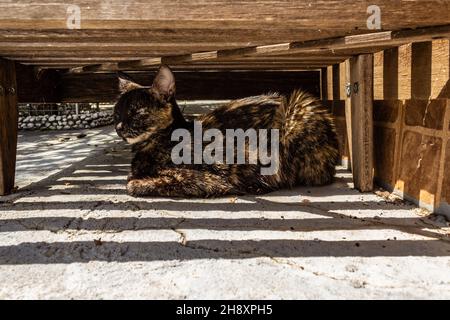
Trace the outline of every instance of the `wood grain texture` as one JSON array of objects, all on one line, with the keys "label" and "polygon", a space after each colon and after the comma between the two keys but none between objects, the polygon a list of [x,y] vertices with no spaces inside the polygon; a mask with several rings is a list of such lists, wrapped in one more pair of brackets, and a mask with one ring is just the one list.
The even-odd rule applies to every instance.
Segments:
[{"label": "wood grain texture", "polygon": [[[55,56],[87,58],[115,56],[121,61],[121,55],[130,57],[128,62],[119,62],[119,68],[129,69],[155,65],[155,58],[169,64],[173,64],[227,58],[237,58],[247,55],[261,56],[319,52],[326,50],[353,49],[355,54],[361,54],[370,49],[374,50],[381,46],[394,46],[409,42],[430,40],[434,37],[449,36],[449,1],[443,0],[376,1],[382,10],[382,32],[367,30],[367,7],[372,4],[367,1],[280,1],[192,1],[129,1],[107,0],[95,2],[84,0],[76,3],[81,9],[81,30],[68,30],[66,25],[68,4],[63,1],[38,1],[20,0],[0,3],[0,56],[25,62],[35,58],[37,64],[50,66],[39,57]],[[113,62],[92,59],[92,61],[79,61],[79,67],[86,65]],[[67,61],[66,67],[77,65],[78,60]],[[20,60],[25,54],[28,59]]]},{"label": "wood grain texture", "polygon": [[[389,31],[348,36],[325,39],[293,42],[261,46],[246,47],[234,49],[226,49],[194,53],[160,57],[160,60],[154,58],[118,63],[118,68],[122,70],[156,65],[161,63],[168,64],[172,64],[205,61],[216,61],[223,58],[232,59],[239,59],[243,57],[254,56],[262,56],[296,54],[315,52],[320,52],[326,50],[352,49],[354,54],[360,54],[369,50],[375,52],[387,46],[393,47],[402,44],[410,42],[422,42],[438,36],[446,36],[450,35],[450,25],[429,28],[421,28],[413,30]],[[105,69],[104,66],[99,66],[100,69]]]},{"label": "wood grain texture", "polygon": [[[349,159],[347,169],[352,169],[353,155],[353,144],[352,121],[352,97],[347,95],[346,91],[344,94],[340,93],[342,97],[341,99],[345,100],[345,113],[347,136],[347,142],[349,149]],[[341,74],[340,89],[344,86],[351,85],[351,70],[350,59],[345,61],[344,65],[340,65],[340,70],[344,70]],[[342,75],[343,72],[343,77]]]},{"label": "wood grain texture", "polygon": [[[80,6],[82,18],[81,27],[85,29],[133,29],[150,29],[156,26],[177,28],[196,27],[200,25],[204,28],[213,29],[218,26],[233,28],[239,27],[243,29],[253,28],[264,29],[267,24],[277,24],[281,29],[291,25],[299,24],[306,28],[324,30],[336,28],[352,31],[356,28],[367,29],[367,7],[375,3],[367,1],[333,0],[301,1],[275,1],[225,0],[213,1],[201,0],[169,1],[133,1],[107,0],[97,1],[79,0],[75,3]],[[66,11],[69,5],[65,0],[43,1],[19,0],[0,3],[0,28],[41,29],[66,29]],[[377,0],[376,4],[381,7],[383,15],[382,23],[385,29],[395,29],[444,24],[448,22],[449,3],[445,0]]]},{"label": "wood grain texture", "polygon": [[321,99],[325,101],[328,100],[328,76],[327,67],[323,67],[325,68],[321,68],[320,73],[321,71],[321,88],[320,95]]},{"label": "wood grain texture", "polygon": [[[363,192],[368,192],[373,190],[373,174],[374,170],[373,157],[374,156],[373,141],[373,55],[360,55],[350,59],[350,77],[353,89],[351,100],[351,109],[352,167],[353,177],[355,188]],[[358,87],[358,91],[353,90],[356,83]]]},{"label": "wood grain texture", "polygon": [[18,121],[17,100],[16,89],[15,66],[14,62],[3,59],[0,58],[0,87],[0,195],[6,195],[11,193],[14,187],[16,158],[17,140]]},{"label": "wood grain texture", "polygon": [[374,93],[376,99],[382,100],[383,99],[427,99],[450,98],[450,41],[446,39],[440,39],[432,41],[421,42],[403,45],[397,48],[386,50],[375,55]]}]

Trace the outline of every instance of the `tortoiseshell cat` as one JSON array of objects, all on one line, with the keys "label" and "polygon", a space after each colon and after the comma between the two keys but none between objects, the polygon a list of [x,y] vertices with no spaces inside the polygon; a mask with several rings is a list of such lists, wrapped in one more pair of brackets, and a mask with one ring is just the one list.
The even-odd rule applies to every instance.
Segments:
[{"label": "tortoiseshell cat", "polygon": [[316,98],[301,91],[296,91],[288,98],[275,94],[257,96],[233,101],[209,113],[199,117],[196,121],[201,121],[203,130],[214,128],[224,133],[226,129],[279,129],[279,154],[278,171],[271,175],[261,175],[261,163],[253,164],[174,164],[171,158],[171,150],[178,142],[171,141],[172,132],[176,129],[183,128],[193,132],[193,123],[185,120],[175,100],[175,78],[168,66],[161,66],[151,87],[144,87],[134,82],[125,74],[119,73],[119,85],[122,94],[115,106],[114,114],[117,134],[133,146],[134,155],[126,189],[130,195],[137,196],[206,197],[211,197],[232,194],[260,194],[286,187],[289,188],[298,185],[324,185],[332,182],[338,158],[338,144],[333,121],[331,116]]}]

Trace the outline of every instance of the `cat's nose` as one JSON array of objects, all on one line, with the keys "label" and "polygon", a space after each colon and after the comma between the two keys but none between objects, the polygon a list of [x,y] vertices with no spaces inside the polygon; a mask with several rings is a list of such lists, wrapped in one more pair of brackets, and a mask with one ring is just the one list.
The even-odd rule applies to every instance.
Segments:
[{"label": "cat's nose", "polygon": [[116,130],[121,130],[123,126],[122,122],[119,122],[116,126]]}]

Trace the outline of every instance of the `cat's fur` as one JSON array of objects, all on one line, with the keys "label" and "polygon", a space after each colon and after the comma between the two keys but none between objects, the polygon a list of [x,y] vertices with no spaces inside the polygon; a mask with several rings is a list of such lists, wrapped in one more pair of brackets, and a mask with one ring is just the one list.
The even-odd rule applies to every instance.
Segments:
[{"label": "cat's fur", "polygon": [[262,193],[282,188],[300,185],[322,185],[332,182],[338,158],[338,143],[332,117],[316,98],[302,91],[294,91],[289,98],[275,94],[256,96],[234,101],[196,119],[202,122],[203,130],[215,128],[225,133],[225,129],[280,129],[279,168],[277,174],[265,176],[260,173],[261,164],[220,164],[174,165],[171,159],[171,150],[178,142],[171,142],[171,133],[178,128],[185,128],[192,131],[194,126],[183,118],[175,99],[175,78],[167,66],[162,65],[151,87],[143,87],[135,83],[126,74],[119,74],[120,89],[122,93],[115,107],[115,122],[118,135],[133,145],[134,157],[128,179],[127,190],[130,195],[137,196],[208,197],[231,194]]}]

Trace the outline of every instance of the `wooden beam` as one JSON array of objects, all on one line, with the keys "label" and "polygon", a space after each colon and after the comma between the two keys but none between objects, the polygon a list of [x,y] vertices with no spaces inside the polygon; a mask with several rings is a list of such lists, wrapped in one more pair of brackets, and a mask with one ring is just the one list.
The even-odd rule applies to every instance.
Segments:
[{"label": "wooden beam", "polygon": [[[241,70],[258,70],[262,71],[275,70],[285,70],[287,71],[298,70],[319,69],[335,62],[331,61],[327,62],[309,61],[311,62],[289,63],[258,63],[254,64],[250,63],[240,63],[240,62],[225,64],[187,64],[171,65],[171,69],[177,71],[200,71]],[[115,62],[107,65],[102,64],[79,68],[77,67],[70,69],[68,73],[108,73],[119,70],[126,71],[153,71],[158,69],[159,65],[150,66],[138,68],[119,68]],[[41,67],[59,69],[67,69],[75,64],[61,64],[57,63],[55,64],[46,64],[40,65]]]},{"label": "wooden beam", "polygon": [[240,63],[249,65],[268,64],[276,65],[277,64],[307,64],[311,63],[322,64],[335,64],[345,60],[345,58],[337,57],[315,57],[309,58],[287,59],[286,58],[278,59],[272,57],[265,59],[265,58],[253,60],[243,59],[221,60],[187,62],[176,63],[174,62],[169,64],[160,59],[155,59],[156,61],[151,65],[146,65],[140,66],[136,64],[132,66],[127,64],[125,65],[121,64],[120,61],[115,61],[112,59],[105,58],[100,60],[91,60],[93,59],[86,60],[77,58],[73,59],[60,59],[56,58],[52,59],[39,59],[36,61],[32,59],[25,61],[21,60],[22,64],[34,65],[69,64],[80,64],[90,62],[98,64],[107,63],[117,63],[119,68],[125,70],[130,69],[138,69],[159,66],[161,62],[172,66],[191,65],[204,66],[211,65],[213,66],[235,64]]},{"label": "wooden beam", "polygon": [[101,51],[110,53],[126,50],[149,51],[153,50],[153,51],[163,55],[175,55],[179,53],[185,53],[209,51],[224,48],[230,49],[239,48],[237,44],[219,43],[164,43],[160,44],[156,43],[148,43],[132,42],[128,43],[124,42],[101,42],[97,43],[85,42],[63,42],[59,43],[51,42],[1,42],[0,44],[2,53],[9,55],[16,52],[25,52],[29,51],[40,52],[53,51],[51,52],[70,51]]},{"label": "wooden beam", "polygon": [[[299,53],[319,52],[324,50],[353,49],[355,54],[359,54],[360,50],[364,51],[371,49],[373,53],[387,46],[396,46],[408,42],[419,42],[429,40],[438,37],[450,36],[450,25],[446,25],[429,28],[424,28],[413,30],[387,31],[326,39],[284,43],[269,45],[248,47],[232,49],[227,49],[189,54],[170,56],[118,63],[118,70],[127,70],[131,69],[158,65],[162,63],[171,65],[182,63],[190,63],[198,61],[212,61],[227,58],[227,59],[240,58],[245,56],[298,54]],[[99,65],[97,69],[104,69],[104,66]]]},{"label": "wooden beam", "polygon": [[[0,44],[0,54],[11,59],[20,60],[38,58],[62,58],[73,59],[77,58],[92,59],[110,58],[108,57],[118,58],[122,57],[127,58],[128,62],[132,59],[139,60],[150,58],[157,58],[163,56],[164,54],[160,52],[155,54],[154,50],[122,50],[113,52],[89,50],[77,51],[53,51],[49,50],[39,51],[26,51],[22,50],[14,52],[9,55],[7,51],[3,51]],[[348,58],[354,54],[353,50],[345,49],[333,50],[324,50],[293,54],[281,54],[274,56],[273,55],[245,56],[239,57],[239,59],[247,59],[270,58],[274,59],[278,58],[313,57],[331,57],[344,56]],[[369,48],[367,52],[373,52],[373,49]],[[221,59],[217,60],[226,60],[226,58]]]},{"label": "wooden beam", "polygon": [[327,100],[328,98],[328,76],[327,67],[323,67],[322,69],[321,67],[321,94],[320,96],[322,100]]},{"label": "wooden beam", "polygon": [[334,38],[305,41],[299,41],[290,43],[289,48],[281,47],[277,50],[273,50],[271,54],[285,54],[287,50],[290,54],[327,50],[351,49],[355,55],[361,53],[361,50],[373,49],[372,53],[377,52],[382,47],[395,47],[407,43],[421,42],[450,37],[450,23],[442,26],[417,28],[413,30],[408,29],[395,31],[385,31]]},{"label": "wooden beam", "polygon": [[[201,28],[207,31],[213,31],[216,27],[265,30],[288,28],[299,24],[308,29],[327,30],[339,29],[350,32],[356,29],[367,29],[366,21],[368,17],[367,8],[370,3],[366,1],[342,0],[338,2],[326,0],[308,1],[303,0],[243,1],[238,2],[226,0],[208,1],[204,0],[166,1],[128,1],[118,0],[102,1],[76,0],[81,12],[81,28],[86,29],[112,29],[193,28]],[[0,3],[0,29],[14,28],[32,30],[65,29],[67,25],[67,9],[70,4],[63,1],[32,1],[21,0]],[[411,0],[405,1],[377,0],[375,3],[382,8],[382,26],[387,29],[414,28],[422,26],[443,24],[448,23],[449,2],[444,0]],[[200,32],[199,37],[204,35]]]},{"label": "wooden beam", "polygon": [[368,192],[373,190],[373,176],[374,172],[373,155],[373,73],[373,55],[361,55],[350,58],[350,62],[351,98],[351,113],[352,169],[355,188],[363,192]]},{"label": "wooden beam", "polygon": [[16,157],[17,143],[18,119],[16,87],[15,68],[14,62],[3,59],[0,59],[0,144],[0,196],[9,194],[14,190]]},{"label": "wooden beam", "polygon": [[[226,71],[206,72],[175,72],[177,88],[176,98],[183,99],[218,100],[240,98],[253,95],[257,95],[275,91],[284,94],[289,94],[295,89],[302,88],[317,96],[320,96],[320,71],[239,71],[233,70],[233,72]],[[88,74],[83,73],[79,74],[65,74],[62,78],[62,102],[115,102],[119,95],[118,86],[118,80],[116,74],[108,73],[102,73]],[[128,74],[138,83],[147,86],[151,85],[156,70],[143,72],[133,72]]]},{"label": "wooden beam", "polygon": [[[352,90],[351,68],[350,59],[345,61],[344,66],[344,78],[341,82],[341,87],[345,85],[346,86],[345,95],[341,99],[345,100],[345,114],[346,122],[347,140],[349,153],[349,157],[347,165],[347,169],[352,170],[353,143],[352,138],[353,140],[352,125],[352,94],[351,90]],[[347,91],[350,90],[350,93]]]},{"label": "wooden beam", "polygon": [[[280,28],[273,22],[271,32],[266,32],[259,28],[246,28],[240,25],[232,27],[226,25],[216,26],[213,33],[211,27],[206,25],[202,29],[203,21],[198,27],[184,26],[180,28],[162,25],[145,28],[135,29],[129,27],[122,29],[57,29],[39,30],[1,29],[0,34],[0,42],[35,43],[41,42],[64,43],[76,42],[93,43],[106,42],[172,44],[214,43],[238,47],[261,45],[280,42],[288,42],[298,39],[300,34],[302,40],[325,38],[346,34],[347,28],[339,28],[331,30],[319,30],[315,27],[309,29],[299,25],[292,25],[288,28]],[[364,33],[363,29],[358,33]]]}]

